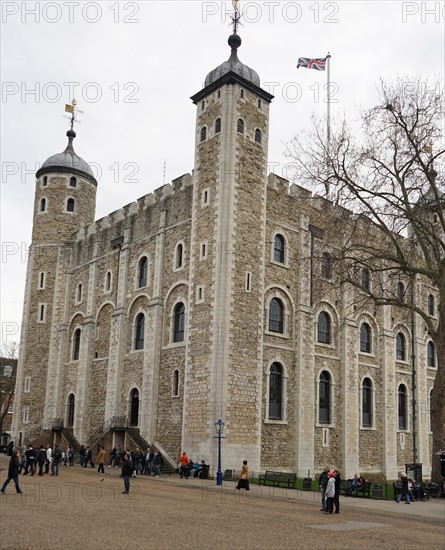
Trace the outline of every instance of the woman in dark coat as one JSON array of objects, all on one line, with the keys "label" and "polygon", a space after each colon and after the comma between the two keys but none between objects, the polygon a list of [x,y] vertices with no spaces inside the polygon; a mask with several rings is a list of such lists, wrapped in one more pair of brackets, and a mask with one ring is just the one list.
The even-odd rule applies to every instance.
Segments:
[{"label": "woman in dark coat", "polygon": [[340,511],[340,505],[339,501],[341,484],[341,477],[340,472],[339,470],[335,470],[336,475],[335,478],[335,491],[334,500],[333,502],[335,506],[335,513],[339,513]]},{"label": "woman in dark coat", "polygon": [[19,459],[20,455],[20,451],[16,451],[13,455],[10,460],[8,472],[8,476],[3,485],[0,491],[3,494],[5,494],[5,489],[12,479],[13,480],[16,488],[17,494],[23,494],[23,492],[20,488],[18,478],[20,467],[20,463]]},{"label": "woman in dark coat", "polygon": [[248,492],[249,490],[248,469],[247,460],[244,460],[241,472],[240,478],[236,487],[236,489],[240,490],[241,489],[246,489]]}]

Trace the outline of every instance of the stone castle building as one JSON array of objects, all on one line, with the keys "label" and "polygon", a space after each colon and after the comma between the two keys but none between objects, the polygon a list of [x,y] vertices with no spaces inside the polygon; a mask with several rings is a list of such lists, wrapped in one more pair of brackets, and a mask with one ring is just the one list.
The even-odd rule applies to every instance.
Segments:
[{"label": "stone castle building", "polygon": [[[303,477],[318,471],[326,464],[339,467],[347,477],[358,471],[379,473],[392,480],[413,458],[413,448],[426,473],[430,468],[429,396],[435,377],[435,349],[422,330],[414,334],[411,314],[393,307],[355,306],[361,290],[337,285],[327,242],[323,237],[328,202],[274,174],[267,175],[269,111],[273,97],[261,87],[258,74],[238,60],[239,35],[230,36],[231,58],[208,74],[203,88],[191,98],[196,107],[194,171],[95,222],[97,182],[88,164],[73,151],[74,130],[69,130],[66,150],[47,159],[37,173],[32,241],[28,262],[21,343],[13,435],[16,441],[34,440],[47,429],[61,430],[68,440],[92,445],[103,439],[109,444],[144,441],[158,446],[168,461],[175,463],[183,449],[194,459],[204,459],[216,470],[215,420],[224,420],[223,468],[238,468],[245,458],[253,471],[268,469],[292,471]],[[419,284],[415,298],[435,311],[435,289]],[[366,268],[361,274],[364,291],[373,280]],[[395,291],[404,292],[405,281],[398,280]]]}]

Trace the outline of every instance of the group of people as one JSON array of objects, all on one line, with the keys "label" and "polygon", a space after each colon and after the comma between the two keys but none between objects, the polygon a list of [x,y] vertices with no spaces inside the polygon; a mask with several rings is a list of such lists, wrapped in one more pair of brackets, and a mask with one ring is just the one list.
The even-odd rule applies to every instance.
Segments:
[{"label": "group of people", "polygon": [[399,478],[394,484],[396,491],[400,491],[398,497],[396,497],[396,502],[399,503],[405,497],[405,503],[409,504],[413,501],[425,501],[425,493],[422,484],[413,480],[409,478],[405,472],[401,472]]},{"label": "group of people", "polygon": [[366,480],[360,474],[356,473],[353,479],[348,482],[348,486],[346,490],[346,496],[352,496],[357,497],[361,492],[364,493],[366,489]]},{"label": "group of people", "polygon": [[200,464],[197,460],[194,462],[191,458],[190,460],[184,450],[180,458],[180,463],[179,474],[181,479],[184,478],[186,479],[191,478],[201,478],[205,477],[208,468],[203,459]]},{"label": "group of people", "polygon": [[328,466],[325,466],[319,478],[319,484],[321,491],[321,507],[320,511],[326,514],[330,514],[334,513],[334,506],[335,508],[335,513],[340,513],[340,499],[341,475],[339,470],[332,470],[332,472]]}]

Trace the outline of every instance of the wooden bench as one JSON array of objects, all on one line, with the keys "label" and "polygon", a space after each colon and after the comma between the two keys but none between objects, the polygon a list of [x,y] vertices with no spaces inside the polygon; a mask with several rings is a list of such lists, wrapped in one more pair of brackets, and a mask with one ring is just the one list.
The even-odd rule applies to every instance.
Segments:
[{"label": "wooden bench", "polygon": [[259,485],[263,484],[266,485],[266,482],[271,482],[273,487],[274,486],[280,487],[280,483],[286,484],[288,488],[293,488],[298,475],[294,473],[271,471],[266,470],[265,474],[259,476]]},{"label": "wooden bench", "polygon": [[366,481],[365,485],[358,491],[357,495],[355,495],[355,489],[352,488],[352,478],[347,480],[342,480],[340,487],[340,494],[343,494],[345,496],[353,496],[351,497],[357,496],[370,497],[371,489],[371,482]]}]

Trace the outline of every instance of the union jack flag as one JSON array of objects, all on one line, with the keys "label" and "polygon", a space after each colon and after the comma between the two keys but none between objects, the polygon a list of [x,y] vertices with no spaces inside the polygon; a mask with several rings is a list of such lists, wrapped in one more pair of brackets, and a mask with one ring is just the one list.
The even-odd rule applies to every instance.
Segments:
[{"label": "union jack flag", "polygon": [[327,57],[323,58],[315,58],[311,59],[311,58],[300,57],[298,60],[297,68],[304,67],[302,68],[314,69],[320,71],[325,71],[326,65],[326,61]]}]

